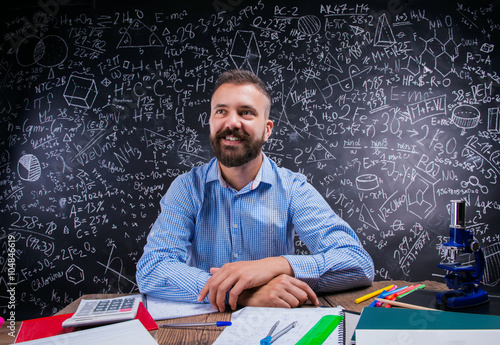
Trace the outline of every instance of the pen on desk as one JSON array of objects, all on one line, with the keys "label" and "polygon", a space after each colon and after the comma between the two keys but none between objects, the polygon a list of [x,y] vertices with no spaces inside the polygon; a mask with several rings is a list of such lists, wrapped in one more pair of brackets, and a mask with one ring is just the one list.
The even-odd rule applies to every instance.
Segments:
[{"label": "pen on desk", "polygon": [[188,323],[173,323],[161,324],[160,327],[165,328],[187,327],[198,327],[203,326],[201,327],[212,326],[222,327],[225,326],[230,326],[233,324],[229,321],[218,321],[216,322],[208,322]]},{"label": "pen on desk", "polygon": [[358,304],[369,299],[378,295],[384,291],[385,290],[391,289],[394,285],[390,285],[386,287],[373,292],[361,297],[356,299],[354,303]]},{"label": "pen on desk", "polygon": [[419,284],[418,286],[414,288],[409,291],[403,293],[397,296],[396,299],[398,299],[407,295],[417,290],[425,288],[425,285],[423,284]]},{"label": "pen on desk", "polygon": [[429,308],[411,304],[395,301],[394,300],[380,299],[377,298],[375,299],[383,303],[395,305],[393,306],[396,306],[410,309],[425,310],[439,310],[437,309]]}]

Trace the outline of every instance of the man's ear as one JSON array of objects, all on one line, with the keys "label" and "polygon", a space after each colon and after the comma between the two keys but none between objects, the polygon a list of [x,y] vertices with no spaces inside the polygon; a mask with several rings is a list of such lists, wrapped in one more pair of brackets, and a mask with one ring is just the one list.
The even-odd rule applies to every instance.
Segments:
[{"label": "man's ear", "polygon": [[274,124],[273,124],[272,120],[268,119],[266,125],[265,141],[267,141],[270,136],[272,133],[272,129]]}]

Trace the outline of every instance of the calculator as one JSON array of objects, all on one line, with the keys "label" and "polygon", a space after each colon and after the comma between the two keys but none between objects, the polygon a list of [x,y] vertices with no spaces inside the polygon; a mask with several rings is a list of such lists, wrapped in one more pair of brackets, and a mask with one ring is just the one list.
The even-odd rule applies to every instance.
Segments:
[{"label": "calculator", "polygon": [[63,322],[61,327],[79,327],[113,323],[133,319],[136,317],[139,305],[142,300],[142,295],[130,295],[132,296],[127,296],[105,299],[85,299],[81,301],[74,315]]}]

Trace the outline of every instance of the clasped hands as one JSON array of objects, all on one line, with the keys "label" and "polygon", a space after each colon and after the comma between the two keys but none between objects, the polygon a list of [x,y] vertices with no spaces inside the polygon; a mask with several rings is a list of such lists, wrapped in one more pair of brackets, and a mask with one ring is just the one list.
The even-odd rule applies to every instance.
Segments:
[{"label": "clasped hands", "polygon": [[197,300],[201,302],[208,296],[213,307],[221,312],[225,311],[226,295],[229,291],[228,303],[234,311],[238,304],[245,306],[278,307],[288,308],[300,306],[309,299],[315,305],[319,304],[316,294],[306,283],[293,277],[294,273],[288,261],[283,257],[272,257],[259,260],[228,263],[219,268],[211,268],[209,273],[213,274],[199,293]]}]

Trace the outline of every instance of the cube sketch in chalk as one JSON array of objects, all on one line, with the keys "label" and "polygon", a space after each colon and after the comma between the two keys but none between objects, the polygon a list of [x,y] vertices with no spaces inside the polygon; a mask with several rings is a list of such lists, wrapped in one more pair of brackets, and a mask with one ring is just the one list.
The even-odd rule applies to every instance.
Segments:
[{"label": "cube sketch in chalk", "polygon": [[68,105],[80,107],[87,109],[91,108],[95,100],[98,93],[96,83],[94,79],[88,78],[83,77],[72,74],[69,79],[65,90],[63,94],[66,101]]}]

